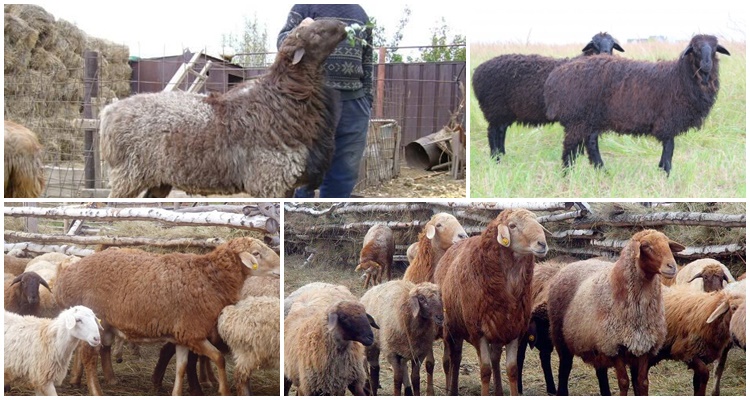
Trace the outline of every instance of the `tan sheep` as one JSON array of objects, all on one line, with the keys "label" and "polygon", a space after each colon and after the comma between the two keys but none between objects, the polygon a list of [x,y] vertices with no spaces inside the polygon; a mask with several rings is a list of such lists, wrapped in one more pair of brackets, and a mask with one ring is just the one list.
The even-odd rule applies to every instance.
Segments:
[{"label": "tan sheep", "polygon": [[676,274],[677,264],[672,253],[682,251],[685,247],[671,240],[662,233],[654,230],[644,230],[633,235],[614,264],[598,264],[606,261],[590,260],[570,264],[561,270],[550,282],[548,305],[552,339],[560,358],[559,383],[556,395],[568,395],[568,381],[573,362],[573,356],[580,356],[584,362],[594,366],[602,395],[610,395],[607,368],[615,367],[621,396],[627,394],[629,385],[626,364],[636,373],[633,381],[635,394],[648,395],[648,359],[662,347],[667,331],[661,292],[662,286],[659,275],[670,277]]},{"label": "tan sheep", "polygon": [[464,340],[468,340],[477,350],[480,360],[481,392],[483,396],[489,395],[490,378],[494,375],[495,395],[502,395],[502,389],[499,362],[503,347],[507,348],[506,365],[511,395],[518,395],[517,384],[517,355],[518,339],[528,328],[531,311],[531,285],[535,256],[544,257],[548,249],[543,227],[537,222],[536,215],[525,209],[508,209],[501,212],[480,235],[458,242],[445,252],[435,271],[435,281],[440,287],[445,310],[445,325],[443,331],[445,347],[443,363],[449,395],[458,395],[458,378]]},{"label": "tan sheep", "polygon": [[[402,280],[387,282],[372,288],[365,293],[361,299],[368,313],[378,322],[379,328],[375,330],[375,343],[367,347],[366,354],[370,370],[369,390],[371,395],[376,395],[379,384],[379,358],[381,351],[393,368],[394,390],[393,395],[401,396],[401,385],[405,383],[405,395],[420,396],[420,382],[419,369],[426,356],[432,353],[432,344],[443,322],[443,312],[439,288],[435,284],[427,282],[416,284]],[[433,378],[431,370],[427,377],[427,395],[434,395]],[[407,362],[411,360],[411,383],[408,377]]]},{"label": "tan sheep", "polygon": [[278,370],[280,363],[280,299],[276,297],[248,297],[233,305],[229,305],[223,309],[218,320],[218,331],[221,337],[230,348],[235,362],[234,379],[238,395],[245,396],[250,396],[250,379],[254,370],[271,369]]},{"label": "tan sheep", "polygon": [[374,286],[383,282],[383,276],[388,282],[391,278],[391,271],[395,249],[395,243],[392,230],[385,225],[379,224],[372,226],[365,235],[363,242],[363,247],[360,253],[360,259],[355,271],[364,271],[366,277],[363,286],[365,289],[370,285]]},{"label": "tan sheep", "polygon": [[707,292],[721,290],[727,283],[734,282],[735,280],[728,268],[717,260],[707,258],[693,261],[680,269],[675,278],[675,284],[682,285],[689,285],[696,290],[701,290]]},{"label": "tan sheep", "polygon": [[27,265],[31,260],[27,258],[20,258],[5,254],[4,257],[4,265],[3,263],[4,272],[15,276],[19,275],[24,272]]},{"label": "tan sheep", "polygon": [[364,395],[364,384],[366,379],[364,346],[372,345],[374,338],[371,326],[378,327],[363,305],[351,294],[342,293],[338,287],[303,292],[293,304],[284,322],[284,395],[287,395],[292,385],[297,386],[297,395],[344,395],[347,388],[355,395]]},{"label": "tan sheep", "polygon": [[5,119],[4,124],[4,198],[35,198],[40,196],[44,190],[45,182],[43,163],[43,149],[35,133],[21,125]]},{"label": "tan sheep", "polygon": [[241,300],[250,297],[272,297],[280,299],[280,281],[279,277],[271,276],[250,276],[245,281],[241,290],[240,296]]},{"label": "tan sheep", "polygon": [[730,325],[730,333],[732,340],[725,348],[715,367],[714,372],[715,377],[712,392],[712,396],[719,396],[721,380],[726,363],[729,351],[735,344],[745,350],[745,322],[746,320],[745,311],[746,283],[744,279],[728,284],[723,290],[733,296],[742,298],[743,300],[737,310],[733,315]]},{"label": "tan sheep", "polygon": [[464,229],[455,217],[446,213],[438,213],[433,216],[423,229],[419,236],[417,253],[414,259],[406,269],[403,279],[416,283],[425,282],[433,282],[433,276],[438,262],[445,252],[449,248],[454,244],[468,237]]}]

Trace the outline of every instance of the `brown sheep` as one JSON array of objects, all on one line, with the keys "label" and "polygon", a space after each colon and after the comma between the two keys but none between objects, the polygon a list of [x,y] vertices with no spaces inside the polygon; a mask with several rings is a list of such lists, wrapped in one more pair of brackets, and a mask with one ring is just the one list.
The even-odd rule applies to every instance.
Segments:
[{"label": "brown sheep", "polygon": [[543,228],[532,212],[521,209],[501,211],[480,235],[457,243],[447,251],[438,264],[435,274],[435,281],[440,287],[445,310],[444,339],[445,349],[443,363],[449,395],[458,395],[458,379],[463,340],[467,340],[476,348],[479,355],[483,397],[489,394],[490,377],[494,374],[495,394],[503,394],[499,366],[499,361],[503,345],[507,348],[507,371],[511,395],[517,395],[517,355],[518,339],[528,328],[531,310],[531,286],[535,256],[544,257],[548,249]]},{"label": "brown sheep", "polygon": [[414,259],[407,268],[403,279],[416,283],[425,282],[433,282],[433,275],[438,262],[445,252],[449,248],[456,243],[468,237],[464,229],[455,217],[446,213],[438,213],[433,216],[423,229],[419,236],[417,253]]},{"label": "brown sheep", "polygon": [[[369,395],[376,395],[379,387],[380,353],[383,353],[393,369],[394,390],[393,395],[401,396],[401,385],[405,383],[405,395],[420,396],[420,382],[419,369],[426,356],[432,353],[432,345],[444,318],[439,288],[433,283],[425,282],[418,284],[403,280],[387,282],[372,288],[365,293],[361,300],[367,311],[378,322],[379,328],[375,332],[375,343],[365,349],[370,370]],[[433,376],[428,374],[426,395],[434,395]],[[408,373],[407,364],[411,360],[411,381],[405,378]]]},{"label": "brown sheep", "polygon": [[372,345],[374,338],[372,327],[378,328],[373,319],[366,311],[361,302],[349,292],[341,290],[341,286],[327,286],[312,290],[301,290],[284,321],[284,395],[287,396],[292,385],[297,386],[297,395],[344,395],[347,388],[355,395],[365,395],[364,384],[366,379],[364,346]]},{"label": "brown sheep", "polygon": [[743,279],[736,282],[730,283],[721,291],[723,291],[734,297],[740,297],[744,299],[733,315],[730,324],[730,329],[731,341],[724,349],[715,367],[714,372],[715,377],[711,395],[716,396],[720,396],[720,388],[721,380],[725,367],[728,354],[732,347],[736,345],[745,350],[745,320],[746,322],[745,310],[746,284]]},{"label": "brown sheep", "polygon": [[744,301],[737,309],[732,318],[730,325],[730,331],[733,343],[744,350],[746,349],[746,307]]},{"label": "brown sheep", "polygon": [[662,287],[659,275],[672,276],[676,273],[677,264],[672,253],[682,251],[685,247],[671,240],[663,233],[653,230],[644,230],[633,235],[614,264],[596,260],[588,260],[570,264],[561,270],[549,283],[548,306],[552,340],[560,358],[559,381],[556,395],[568,395],[568,381],[573,362],[573,356],[580,356],[584,362],[594,366],[602,395],[610,395],[607,368],[615,367],[621,396],[627,394],[629,385],[626,363],[631,369],[635,394],[648,396],[648,358],[660,349],[667,332],[661,293]]},{"label": "brown sheep", "polygon": [[35,272],[24,272],[13,279],[5,281],[4,286],[4,306],[6,311],[12,312],[21,315],[27,315],[38,316],[40,304],[39,290],[40,284],[50,291],[50,287],[46,281]]},{"label": "brown sheep", "polygon": [[4,120],[4,198],[35,198],[40,196],[44,190],[45,182],[43,163],[43,149],[35,133],[21,125],[8,120]]},{"label": "brown sheep", "polygon": [[[233,239],[204,255],[174,253],[161,255],[133,249],[110,249],[90,255],[60,272],[54,290],[56,298],[61,305],[81,304],[90,307],[102,319],[106,335],[118,334],[131,340],[168,339],[201,355],[206,355],[217,365],[219,372],[219,392],[224,395],[229,394],[224,357],[208,339],[215,332],[219,314],[224,307],[238,301],[242,285],[246,277],[255,274],[279,274],[279,256],[260,240],[242,237]],[[85,351],[83,357],[89,389],[95,395],[102,395],[96,375],[96,352]],[[110,381],[114,381],[110,353],[111,343],[105,342],[101,350],[103,375]],[[178,369],[173,394],[179,394],[182,388],[183,371]],[[178,365],[185,365],[182,359],[178,356]],[[177,351],[178,355],[186,356],[186,352]]]},{"label": "brown sheep", "polygon": [[666,339],[658,354],[652,354],[649,360],[649,366],[653,366],[662,360],[667,359],[685,362],[694,372],[693,383],[695,395],[705,396],[709,373],[707,365],[720,358],[723,351],[730,343],[730,323],[739,306],[745,303],[745,296],[731,293],[724,290],[708,293],[694,290],[683,285],[677,285],[663,291],[664,306],[667,325]]},{"label": "brown sheep", "polygon": [[689,285],[695,290],[708,292],[721,290],[727,283],[736,281],[727,267],[718,261],[710,258],[706,258],[693,261],[681,268],[675,277],[675,283],[679,285]]},{"label": "brown sheep", "polygon": [[4,269],[4,273],[8,273],[13,275],[14,277],[19,275],[25,271],[26,266],[32,259],[22,258],[16,257],[5,254],[3,267]]},{"label": "brown sheep", "polygon": [[355,271],[365,270],[366,277],[363,287],[366,288],[370,285],[374,286],[383,282],[383,275],[387,281],[391,281],[391,273],[393,258],[395,251],[395,243],[392,230],[385,225],[378,224],[371,227],[366,234],[363,243],[363,247],[360,253],[360,259]]}]

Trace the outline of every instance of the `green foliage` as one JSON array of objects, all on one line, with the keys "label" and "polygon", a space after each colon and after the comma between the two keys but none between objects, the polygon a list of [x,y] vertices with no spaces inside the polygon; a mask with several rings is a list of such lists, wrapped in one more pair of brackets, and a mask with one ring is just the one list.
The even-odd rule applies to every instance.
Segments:
[{"label": "green foliage", "polygon": [[[567,174],[563,174],[562,155],[563,128],[558,123],[531,128],[514,123],[506,132],[506,152],[499,161],[490,158],[487,137],[487,123],[474,96],[470,96],[470,197],[475,198],[501,197],[516,198],[635,198],[744,198],[746,194],[746,62],[745,43],[730,43],[722,44],[732,52],[731,57],[720,56],[720,75],[721,85],[716,102],[701,129],[693,129],[676,137],[672,171],[669,177],[658,167],[662,146],[655,138],[648,136],[618,135],[608,132],[601,135],[599,145],[605,165],[604,169],[597,170],[590,165],[586,156],[579,157]],[[490,45],[472,44],[472,71],[481,63],[500,54],[515,53],[536,53],[559,57],[575,55],[580,50],[573,48],[503,44]],[[641,45],[630,44],[627,49],[629,57],[651,61],[677,58],[684,47],[684,43],[666,44],[646,43]]]},{"label": "green foliage", "polygon": [[450,28],[446,23],[445,18],[441,18],[441,25],[431,29],[432,34],[431,43],[431,47],[420,48],[421,54],[420,59],[425,62],[458,61],[466,61],[466,38],[462,35],[454,35],[450,41],[448,39],[451,33]]},{"label": "green foliage", "polygon": [[256,15],[254,14],[252,19],[245,17],[243,32],[239,35],[235,35],[234,33],[222,34],[222,53],[230,55],[238,54],[232,58],[233,62],[244,67],[261,67],[266,65],[266,55],[262,53],[268,53],[266,45],[268,38],[268,33],[265,25],[260,26]]},{"label": "green foliage", "polygon": [[[408,5],[404,5],[400,19],[395,32],[390,39],[386,38],[385,28],[377,22],[376,18],[371,17],[370,23],[373,27],[373,48],[387,47],[386,51],[385,62],[388,63],[399,63],[403,62],[403,56],[396,53],[396,47],[398,47],[403,37],[403,31],[409,21],[411,14],[411,10]],[[374,52],[375,62],[380,62],[377,59],[378,53]]]}]

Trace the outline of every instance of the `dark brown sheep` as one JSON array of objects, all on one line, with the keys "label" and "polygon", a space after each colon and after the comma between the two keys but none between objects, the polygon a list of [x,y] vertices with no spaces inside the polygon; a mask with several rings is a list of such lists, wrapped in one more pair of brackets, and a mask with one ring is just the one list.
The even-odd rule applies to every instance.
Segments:
[{"label": "dark brown sheep", "polygon": [[[217,365],[219,372],[219,393],[229,394],[223,354],[207,340],[215,333],[218,318],[223,307],[238,302],[244,279],[250,275],[279,274],[279,257],[260,240],[249,238],[235,238],[204,255],[174,253],[161,255],[130,249],[110,249],[88,256],[59,273],[54,290],[58,302],[63,305],[81,304],[91,308],[99,316],[108,335],[120,334],[131,340],[171,339],[175,343],[201,355],[206,355]],[[88,351],[82,354],[89,388],[92,394],[101,395],[95,368],[97,353]],[[113,382],[109,343],[104,342],[101,351],[104,377]],[[178,369],[173,395],[182,390],[182,375]],[[178,363],[185,364],[180,358],[178,350]]]},{"label": "dark brown sheep", "polygon": [[101,141],[102,157],[110,166],[111,198],[134,197],[146,189],[146,197],[166,197],[173,186],[194,194],[230,194],[244,192],[253,197],[288,197],[297,186],[318,187],[330,165],[334,146],[334,132],[338,120],[337,91],[326,87],[322,63],[346,36],[343,22],[321,19],[309,25],[296,27],[285,39],[269,72],[256,80],[239,85],[225,94],[209,97],[178,92],[139,94],[107,106],[101,113]]},{"label": "dark brown sheep", "polygon": [[[488,123],[488,137],[492,158],[505,154],[505,137],[507,128],[515,122],[528,126],[537,126],[551,123],[555,121],[546,117],[544,97],[544,83],[552,70],[571,60],[567,58],[559,59],[535,55],[510,54],[498,56],[481,64],[472,73],[473,92]],[[582,50],[582,55],[606,54],[611,55],[613,50],[624,51],[611,35],[598,32]]]},{"label": "dark brown sheep", "polygon": [[4,306],[6,311],[12,312],[21,315],[26,315],[39,316],[40,301],[39,290],[40,285],[50,290],[48,283],[35,272],[24,272],[17,276],[12,280],[5,281],[4,288]]},{"label": "dark brown sheep", "polygon": [[355,271],[365,270],[366,277],[363,286],[366,289],[370,284],[373,286],[383,282],[383,275],[387,281],[391,281],[391,271],[395,249],[395,243],[392,230],[385,225],[378,224],[371,227],[366,234],[363,243],[363,247],[360,253],[360,259]]},{"label": "dark brown sheep", "polygon": [[584,362],[594,366],[602,395],[610,395],[610,390],[607,375],[607,368],[615,367],[621,396],[627,394],[629,385],[626,365],[630,365],[635,394],[648,395],[648,359],[660,349],[667,332],[659,275],[674,276],[677,264],[672,253],[682,251],[685,247],[670,240],[663,233],[653,230],[644,230],[633,235],[615,263],[598,260],[587,260],[570,264],[559,271],[549,284],[548,307],[552,339],[560,359],[557,395],[568,395],[568,382],[574,355],[580,356]]},{"label": "dark brown sheep", "polygon": [[548,250],[543,227],[538,223],[534,214],[524,209],[509,210],[501,212],[480,235],[458,242],[448,250],[438,264],[435,274],[435,281],[441,290],[445,316],[443,335],[445,346],[443,365],[446,376],[447,391],[451,395],[458,395],[458,380],[463,341],[467,340],[477,349],[481,363],[480,370],[483,396],[489,395],[490,378],[494,375],[495,395],[503,394],[499,366],[499,361],[503,345],[507,348],[507,371],[511,395],[518,395],[517,384],[517,355],[518,339],[528,328],[531,310],[531,286],[535,256],[544,257]]},{"label": "dark brown sheep", "polygon": [[715,102],[719,86],[718,61],[717,52],[728,55],[728,51],[718,43],[716,37],[708,35],[698,35],[693,37],[690,43],[677,60],[657,62],[638,61],[616,57],[596,56],[581,58],[562,65],[550,73],[544,87],[544,99],[547,106],[546,117],[557,120],[565,127],[565,137],[563,145],[563,162],[566,169],[576,159],[578,143],[585,142],[590,162],[596,167],[602,167],[603,163],[598,147],[598,135],[609,130],[623,134],[650,135],[662,142],[663,150],[659,166],[669,174],[671,170],[675,137],[691,128],[700,128]]}]

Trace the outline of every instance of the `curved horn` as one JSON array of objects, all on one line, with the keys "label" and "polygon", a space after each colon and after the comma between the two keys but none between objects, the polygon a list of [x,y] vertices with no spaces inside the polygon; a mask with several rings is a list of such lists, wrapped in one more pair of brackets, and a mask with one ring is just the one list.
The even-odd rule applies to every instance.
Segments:
[{"label": "curved horn", "polygon": [[703,278],[703,272],[701,271],[689,280],[688,283],[693,281],[694,280],[698,278]]}]

